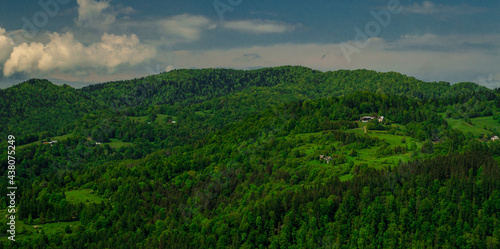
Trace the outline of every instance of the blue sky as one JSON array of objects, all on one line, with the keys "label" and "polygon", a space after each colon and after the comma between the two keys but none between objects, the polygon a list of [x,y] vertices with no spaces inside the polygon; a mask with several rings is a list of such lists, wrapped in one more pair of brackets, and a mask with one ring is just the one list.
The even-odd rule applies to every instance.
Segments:
[{"label": "blue sky", "polygon": [[0,9],[0,89],[30,78],[46,78],[58,83],[82,84],[134,78],[179,68],[213,68],[217,67],[247,69],[285,65],[301,65],[324,71],[363,68],[381,71],[396,71],[428,81],[447,81],[452,83],[471,81],[490,87],[500,87],[500,3],[496,1],[423,1],[409,0],[297,1],[229,0],[183,1],[53,0],[1,1]]}]

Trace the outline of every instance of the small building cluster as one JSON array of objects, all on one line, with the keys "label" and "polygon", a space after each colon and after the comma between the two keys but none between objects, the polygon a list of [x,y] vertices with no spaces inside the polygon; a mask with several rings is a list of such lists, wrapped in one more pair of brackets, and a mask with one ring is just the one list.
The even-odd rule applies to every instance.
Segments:
[{"label": "small building cluster", "polygon": [[101,145],[102,143],[101,142],[93,141],[94,140],[90,137],[87,137],[87,140],[90,142],[95,142],[92,144],[97,145]]},{"label": "small building cluster", "polygon": [[51,141],[49,142],[43,142],[43,144],[50,144],[50,146],[54,146],[52,145],[56,143],[59,141]]},{"label": "small building cluster", "polygon": [[330,163],[330,162],[333,158],[330,156],[321,155],[319,156],[320,162]]},{"label": "small building cluster", "polygon": [[498,136],[494,136],[490,138],[492,139],[490,140],[495,141],[500,141],[500,138]]},{"label": "small building cluster", "polygon": [[370,121],[374,119],[377,119],[380,123],[384,121],[384,116],[380,116],[376,118],[377,117],[369,116],[364,116],[362,117],[361,117],[359,121],[363,123],[368,123]]}]

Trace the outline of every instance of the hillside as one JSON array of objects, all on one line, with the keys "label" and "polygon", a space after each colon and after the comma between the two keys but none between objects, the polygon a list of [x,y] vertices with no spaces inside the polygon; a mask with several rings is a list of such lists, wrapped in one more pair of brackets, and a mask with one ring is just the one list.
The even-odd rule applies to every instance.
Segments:
[{"label": "hillside", "polygon": [[[499,245],[500,225],[498,221],[500,189],[500,142],[491,140],[492,135],[500,135],[500,96],[496,92],[472,83],[455,84],[423,82],[397,73],[379,73],[368,70],[321,72],[301,67],[281,67],[246,71],[219,69],[195,70],[179,70],[134,80],[106,83],[77,90],[64,86],[56,86],[46,81],[33,80],[3,91],[12,101],[2,102],[5,108],[39,121],[31,122],[13,118],[2,108],[2,118],[20,123],[8,127],[8,132],[35,137],[48,130],[47,140],[61,134],[54,145],[35,143],[23,146],[16,151],[16,178],[19,182],[18,242],[12,243],[0,237],[1,245],[8,248],[356,248],[446,247],[451,248],[494,248]],[[2,194],[0,210],[2,229],[6,230],[6,194]],[[2,155],[0,173],[6,175],[7,157]],[[25,115],[18,107],[31,107]],[[0,188],[6,190],[7,182],[1,181]]]},{"label": "hillside", "polygon": [[[204,114],[219,111],[227,106],[231,113],[229,116],[223,109],[220,115],[208,117],[217,120],[217,129],[251,114],[255,114],[276,105],[298,100],[309,100],[344,95],[360,91],[399,95],[418,99],[440,101],[448,105],[454,103],[464,104],[474,96],[479,100],[497,100],[495,105],[500,106],[500,102],[492,90],[470,83],[462,83],[451,86],[447,83],[428,83],[397,73],[379,73],[367,70],[322,72],[302,67],[285,66],[246,71],[223,69],[185,70],[175,70],[170,72],[138,79],[93,85],[77,90],[67,86],[57,86],[45,80],[31,80],[5,90],[0,90],[1,121],[7,125],[0,130],[1,140],[8,134],[19,133],[19,143],[24,144],[52,136],[64,135],[75,129],[75,123],[86,114],[109,110],[117,115],[138,116],[146,116],[152,113],[175,116],[180,112],[190,116],[195,115],[186,113],[187,109],[193,111],[201,118],[208,118]],[[79,133],[89,135],[90,131]],[[217,130],[210,127],[209,131]]]},{"label": "hillside", "polygon": [[82,94],[78,91],[66,85],[62,86],[57,86],[46,80],[38,80],[34,79],[29,81],[19,84],[4,90],[0,90],[0,121],[3,125],[0,131],[1,141],[5,141],[5,137],[10,134],[18,134],[18,142],[22,144],[38,140],[41,135],[41,137],[63,133],[62,129],[83,115],[83,113],[87,113],[103,107],[103,106],[96,103],[89,97]]}]

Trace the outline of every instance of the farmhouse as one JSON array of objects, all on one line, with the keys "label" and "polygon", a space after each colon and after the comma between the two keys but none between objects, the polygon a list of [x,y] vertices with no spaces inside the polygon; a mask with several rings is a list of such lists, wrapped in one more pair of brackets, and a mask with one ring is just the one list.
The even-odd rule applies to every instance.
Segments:
[{"label": "farmhouse", "polygon": [[59,141],[51,141],[49,142],[43,142],[43,144],[50,144],[51,146]]},{"label": "farmhouse", "polygon": [[371,120],[375,119],[375,117],[371,116],[364,116],[360,118],[360,122],[366,123],[370,121]]},{"label": "farmhouse", "polygon": [[385,116],[380,116],[377,118],[376,118],[372,116],[365,116],[361,117],[359,121],[365,123],[367,123],[372,120],[377,119],[379,123],[383,122],[385,118],[383,117]]},{"label": "farmhouse", "polygon": [[319,157],[320,161],[325,161],[323,162],[329,163],[333,158],[330,156],[320,155]]},{"label": "farmhouse", "polygon": [[490,140],[495,141],[499,141],[500,139],[498,136],[494,136],[490,138],[492,139]]}]

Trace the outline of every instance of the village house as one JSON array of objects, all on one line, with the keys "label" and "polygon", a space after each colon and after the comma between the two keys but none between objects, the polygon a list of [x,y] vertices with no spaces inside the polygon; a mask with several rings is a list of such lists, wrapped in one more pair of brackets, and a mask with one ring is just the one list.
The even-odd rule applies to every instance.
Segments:
[{"label": "village house", "polygon": [[372,120],[377,119],[379,123],[383,122],[385,118],[383,117],[385,116],[380,116],[377,118],[376,118],[372,116],[365,116],[361,117],[359,121],[363,123],[367,123]]},{"label": "village house", "polygon": [[499,141],[500,139],[498,136],[494,136],[490,138],[492,139],[490,140],[495,141]]},{"label": "village house", "polygon": [[374,119],[375,119],[375,117],[369,116],[364,116],[360,118],[360,122],[366,123]]},{"label": "village house", "polygon": [[323,162],[329,163],[333,158],[330,156],[320,155],[319,157],[320,161],[325,161]]},{"label": "village house", "polygon": [[49,142],[43,142],[43,144],[50,144],[50,146],[54,146],[52,145],[56,143],[59,141],[51,141]]}]

